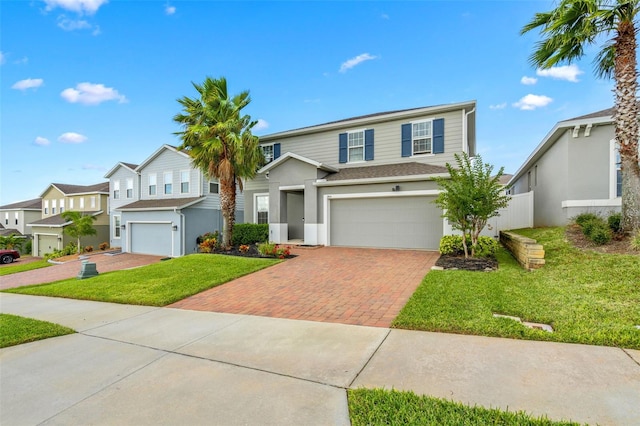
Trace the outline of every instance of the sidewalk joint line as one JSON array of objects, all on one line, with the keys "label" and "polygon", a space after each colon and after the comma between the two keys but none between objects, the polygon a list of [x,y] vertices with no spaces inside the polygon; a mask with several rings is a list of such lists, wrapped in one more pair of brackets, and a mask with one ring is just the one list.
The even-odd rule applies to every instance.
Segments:
[{"label": "sidewalk joint line", "polygon": [[635,359],[625,348],[620,348],[632,361],[633,362],[640,367],[640,362]]},{"label": "sidewalk joint line", "polygon": [[386,334],[380,343],[375,349],[367,360],[363,366],[357,373],[353,379],[349,384],[347,388],[347,389],[351,389],[353,385],[358,378],[361,374],[366,368],[369,364],[373,358],[378,352],[381,346],[382,346],[389,336],[391,332],[391,330],[389,327]]}]

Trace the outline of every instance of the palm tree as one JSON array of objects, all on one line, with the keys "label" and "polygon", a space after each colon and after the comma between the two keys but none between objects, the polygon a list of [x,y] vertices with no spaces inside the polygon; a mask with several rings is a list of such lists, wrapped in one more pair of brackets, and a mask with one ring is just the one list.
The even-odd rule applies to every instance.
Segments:
[{"label": "palm tree", "polygon": [[613,78],[615,82],[615,111],[614,116],[615,134],[621,158],[622,182],[622,229],[628,232],[640,231],[640,170],[638,146],[639,135],[637,93],[636,25],[634,21],[639,11],[639,0],[561,0],[555,9],[548,12],[535,14],[534,18],[521,31],[521,35],[539,27],[543,39],[537,45],[530,58],[531,65],[541,68],[549,68],[561,62],[569,63],[583,57],[585,47],[606,40],[594,61],[596,75],[601,78]]},{"label": "palm tree", "polygon": [[184,111],[174,116],[174,120],[183,126],[183,131],[174,133],[180,136],[182,144],[179,148],[191,156],[193,165],[202,170],[208,178],[216,178],[219,182],[220,203],[224,221],[222,246],[226,248],[230,247],[235,216],[236,200],[236,187],[243,191],[243,180],[253,178],[264,159],[257,137],[251,134],[251,129],[257,122],[251,120],[250,115],[241,115],[241,110],[249,104],[251,100],[248,91],[244,91],[232,97],[228,95],[226,78],[222,77],[218,79],[207,77],[202,84],[192,83],[198,94],[198,98],[184,97],[178,100]]},{"label": "palm tree", "polygon": [[81,237],[89,235],[97,235],[97,230],[93,227],[93,223],[97,218],[90,214],[84,214],[78,211],[73,211],[69,210],[63,212],[61,215],[62,219],[73,222],[65,227],[63,232],[72,237],[77,239],[77,253],[81,254],[81,245],[80,243]]}]

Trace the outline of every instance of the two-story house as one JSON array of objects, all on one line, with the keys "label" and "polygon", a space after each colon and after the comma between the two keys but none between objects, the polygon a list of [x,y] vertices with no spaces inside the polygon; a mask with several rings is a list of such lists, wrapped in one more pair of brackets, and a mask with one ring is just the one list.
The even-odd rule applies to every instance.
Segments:
[{"label": "two-story house", "polygon": [[268,164],[259,170],[257,177],[245,185],[245,222],[269,223],[270,240],[279,243],[298,240],[305,244],[316,245],[427,249],[438,249],[440,237],[451,229],[442,217],[442,211],[433,203],[440,190],[433,177],[447,175],[446,163],[455,164],[454,154],[465,152],[471,156],[475,155],[475,100],[459,103],[410,109],[367,115],[264,136],[259,139]]},{"label": "two-story house", "polygon": [[621,195],[622,185],[619,153],[616,146],[613,120],[614,109],[612,108],[558,122],[529,156],[510,180],[512,195],[533,191],[534,197],[534,226],[564,226],[574,217],[583,212],[599,213],[605,215],[621,209]]},{"label": "two-story house", "polygon": [[76,239],[69,236],[64,232],[64,228],[72,223],[62,218],[61,214],[66,210],[83,212],[85,214],[90,214],[96,217],[93,226],[97,231],[96,235],[82,237],[82,244],[86,246],[90,245],[96,247],[100,244],[109,240],[108,193],[108,181],[88,186],[53,183],[41,194],[41,218],[30,223],[33,235],[33,256],[40,256],[52,252],[56,249],[61,249],[71,242],[75,243]]},{"label": "two-story house", "polygon": [[41,218],[41,209],[42,201],[39,197],[35,199],[28,200],[0,206],[0,235],[16,235],[30,237],[32,233],[31,227],[28,224]]},{"label": "two-story house", "polygon": [[[109,179],[111,226],[110,245],[121,247],[124,252],[151,254],[174,257],[197,252],[197,237],[207,232],[221,231],[223,227],[219,196],[219,186],[217,181],[208,179],[200,170],[193,167],[189,155],[166,143],[139,165],[120,162],[104,176]],[[236,221],[241,222],[243,218],[243,195],[238,193],[237,200]]]}]

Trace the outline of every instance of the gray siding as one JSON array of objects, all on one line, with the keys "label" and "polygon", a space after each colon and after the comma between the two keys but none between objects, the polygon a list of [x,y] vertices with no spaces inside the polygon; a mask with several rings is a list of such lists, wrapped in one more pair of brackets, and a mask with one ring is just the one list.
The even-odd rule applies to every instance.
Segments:
[{"label": "gray siding", "polygon": [[[201,173],[197,170],[192,168],[190,159],[179,153],[165,149],[155,158],[140,171],[141,175],[141,195],[140,199],[145,200],[152,199],[197,197],[203,195],[201,191],[202,186],[201,179]],[[180,193],[180,172],[184,170],[190,170],[190,187],[188,193]],[[173,190],[171,194],[164,194],[164,172],[172,172],[172,188]],[[149,183],[149,175],[156,173],[157,193],[155,196],[150,196],[148,191]]]},{"label": "gray siding", "polygon": [[568,138],[568,179],[567,200],[600,199],[610,199],[610,173],[611,164],[610,159],[610,140],[615,138],[613,125],[593,127],[589,137],[584,137],[582,131],[578,138]]},{"label": "gray siding", "polygon": [[222,234],[223,224],[222,216],[220,210],[209,210],[190,208],[184,210],[186,226],[185,231],[185,242],[184,244],[185,250],[184,254],[197,253],[198,249],[196,241],[197,237],[208,232],[213,232],[218,231]]},{"label": "gray siding", "polygon": [[[124,205],[130,204],[139,199],[140,195],[140,180],[138,174],[122,166],[110,176],[109,197],[109,214],[112,214],[112,210],[116,209]],[[127,179],[133,179],[133,194],[132,198],[126,198]],[[119,180],[120,190],[120,197],[117,199],[114,198],[114,182]]]}]

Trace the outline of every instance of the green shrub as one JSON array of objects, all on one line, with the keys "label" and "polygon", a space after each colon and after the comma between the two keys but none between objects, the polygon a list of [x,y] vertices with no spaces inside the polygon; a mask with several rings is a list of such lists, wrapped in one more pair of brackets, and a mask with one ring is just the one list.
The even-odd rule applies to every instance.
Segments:
[{"label": "green shrub", "polygon": [[480,236],[478,239],[478,246],[476,250],[476,256],[483,257],[495,257],[499,247],[499,244],[497,240],[491,237],[485,236]]},{"label": "green shrub", "polygon": [[283,259],[290,256],[291,252],[290,246],[281,246],[274,243],[269,242],[265,242],[258,245],[258,250],[261,255],[271,257],[275,257],[281,259]]},{"label": "green shrub", "polygon": [[[464,255],[464,249],[461,235],[446,235],[441,238],[439,248],[440,254],[447,255]],[[479,236],[475,253],[476,257],[494,257],[499,247],[499,243],[494,238],[486,236]],[[470,236],[467,236],[467,240],[468,248],[471,249],[471,240]]]},{"label": "green shrub", "polygon": [[622,231],[622,227],[621,225],[622,221],[622,217],[621,213],[614,213],[609,216],[607,220],[609,228],[610,228],[612,232],[616,233],[620,233]]},{"label": "green shrub", "polygon": [[269,242],[265,242],[258,245],[258,250],[261,255],[266,256],[271,256],[275,251],[276,244],[274,243]]},{"label": "green shrub", "polygon": [[596,214],[590,213],[583,213],[581,214],[580,214],[574,218],[574,222],[581,227],[583,227],[586,222],[596,219],[600,219]]},{"label": "green shrub", "polygon": [[597,224],[592,227],[590,232],[587,236],[591,241],[598,245],[603,245],[609,242],[612,238],[612,233],[610,228],[605,224]]},{"label": "green shrub", "polygon": [[441,238],[440,242],[439,249],[440,254],[445,255],[459,255],[464,253],[464,249],[462,243],[462,237],[459,235],[446,235]]},{"label": "green shrub", "polygon": [[243,224],[237,224],[233,226],[232,245],[236,246],[243,245],[247,245],[269,241],[269,224],[259,224],[245,223]]},{"label": "green shrub", "polygon": [[33,253],[32,252],[32,240],[28,240],[26,244],[25,243],[24,253],[29,254]]}]

